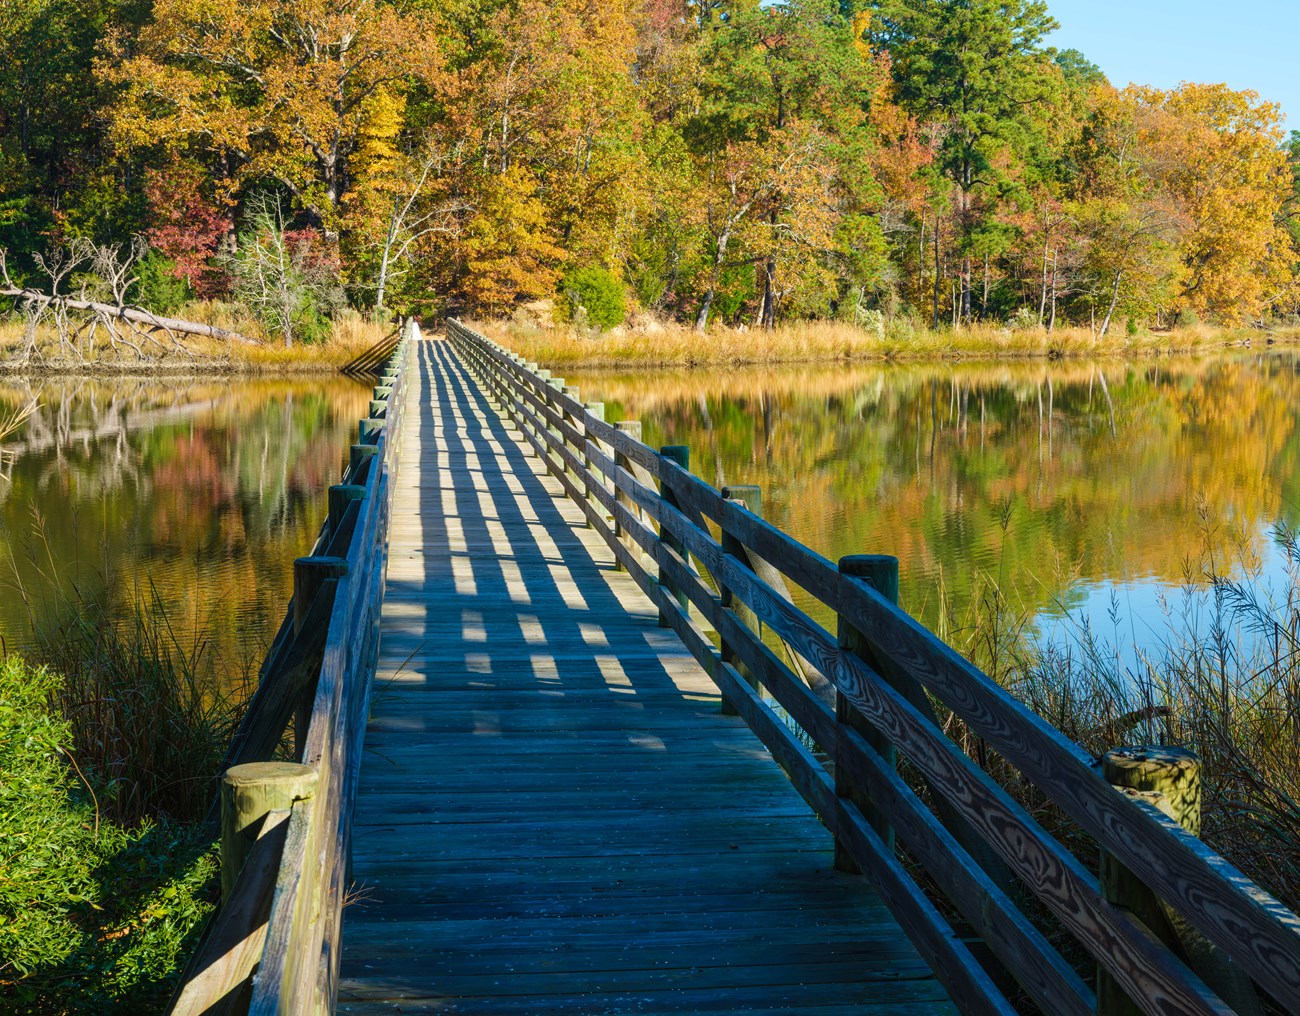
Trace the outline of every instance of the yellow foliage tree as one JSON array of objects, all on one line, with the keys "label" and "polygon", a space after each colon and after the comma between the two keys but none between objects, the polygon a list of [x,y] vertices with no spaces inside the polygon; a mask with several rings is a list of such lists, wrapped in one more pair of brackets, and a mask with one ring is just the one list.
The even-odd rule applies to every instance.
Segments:
[{"label": "yellow foliage tree", "polygon": [[1258,316],[1292,284],[1291,267],[1295,258],[1292,241],[1282,219],[1293,181],[1282,146],[1281,111],[1277,105],[1261,101],[1255,92],[1230,90],[1226,85],[1186,83],[1171,91],[1132,87],[1123,94],[1138,110],[1138,137],[1151,173],[1176,201],[1190,224],[1179,243],[1183,265],[1182,298],[1192,310],[1232,323]]},{"label": "yellow foliage tree", "polygon": [[437,23],[427,14],[409,13],[380,0],[156,0],[150,21],[133,40],[118,38],[98,65],[99,76],[118,91],[109,115],[111,137],[122,149],[162,148],[204,151],[232,190],[252,179],[276,178],[331,231],[339,228],[339,203],[349,181],[348,162],[375,121],[375,102],[381,89],[395,90],[412,79],[432,82],[441,71],[437,49],[427,42],[437,34]]},{"label": "yellow foliage tree", "polygon": [[514,164],[501,173],[484,176],[476,212],[468,223],[462,245],[465,270],[464,291],[471,306],[479,311],[500,312],[511,306],[518,298],[535,299],[552,295],[560,276],[559,267],[567,257],[550,233],[546,207],[538,196],[536,179],[525,166]]}]

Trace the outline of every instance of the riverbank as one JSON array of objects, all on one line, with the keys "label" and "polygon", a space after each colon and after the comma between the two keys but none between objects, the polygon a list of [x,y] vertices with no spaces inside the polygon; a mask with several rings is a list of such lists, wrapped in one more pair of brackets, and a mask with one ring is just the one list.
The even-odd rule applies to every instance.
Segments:
[{"label": "riverbank", "polygon": [[101,355],[89,358],[61,344],[55,333],[41,333],[35,355],[28,355],[22,321],[0,321],[0,376],[11,378],[90,377],[150,377],[157,378],[218,377],[282,377],[333,374],[396,333],[396,324],[373,321],[353,312],[338,317],[327,341],[286,346],[282,341],[261,334],[254,323],[243,317],[233,317],[227,308],[198,304],[186,310],[192,319],[204,324],[212,324],[249,335],[251,342],[230,341],[198,336],[186,337],[182,351],[144,357],[109,357]]},{"label": "riverbank", "polygon": [[571,328],[548,328],[523,320],[465,322],[529,360],[551,367],[624,368],[671,368],[849,362],[889,362],[981,359],[1149,358],[1234,348],[1300,344],[1300,327],[1224,329],[1201,325],[1164,331],[1114,332],[1102,339],[1087,328],[1013,329],[1000,325],[983,324],[957,329],[930,330],[899,319],[874,330],[837,322],[792,322],[769,331],[713,326],[704,334],[682,324],[643,318],[601,334],[586,334]]}]

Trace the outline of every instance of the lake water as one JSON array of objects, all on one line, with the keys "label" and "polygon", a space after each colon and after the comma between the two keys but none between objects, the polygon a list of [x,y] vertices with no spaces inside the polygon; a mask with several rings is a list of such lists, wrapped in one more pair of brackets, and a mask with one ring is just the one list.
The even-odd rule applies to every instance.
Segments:
[{"label": "lake water", "polygon": [[241,673],[256,668],[284,614],[292,590],[292,559],[309,552],[326,513],[326,487],[336,481],[359,417],[367,414],[370,387],[342,377],[286,381],[211,380],[158,382],[125,380],[14,384],[0,381],[0,420],[13,407],[37,402],[37,415],[0,445],[0,636],[8,647],[22,646],[31,636],[30,609],[48,602],[54,584],[66,594],[106,601],[116,613],[128,612],[138,595],[162,604],[180,647],[188,653],[206,639],[203,669]]},{"label": "lake water", "polygon": [[642,418],[646,443],[689,445],[692,470],[715,485],[758,483],[766,517],[830,559],[853,553],[889,553],[901,559],[900,602],[928,625],[949,634],[972,623],[971,599],[995,582],[1009,599],[1009,609],[1054,640],[1069,639],[1085,617],[1116,650],[1151,649],[1184,611],[1205,612],[1205,578],[1208,572],[1282,586],[1287,559],[1275,543],[1274,526],[1300,515],[1300,361],[1289,355],[1256,354],[1133,363],[1042,362],[818,367],[677,373],[564,373],[586,401],[605,401],[607,420]]},{"label": "lake water", "polygon": [[[1286,355],[1235,355],[1184,361],[897,365],[627,374],[566,372],[587,401],[604,400],[608,419],[641,418],[647,443],[690,445],[693,469],[713,484],[759,483],[767,517],[831,559],[850,553],[893,553],[901,559],[901,603],[931,626],[949,632],[969,620],[971,599],[985,579],[997,581],[1017,609],[1050,633],[1067,612],[1089,616],[1123,643],[1153,639],[1164,624],[1161,601],[1202,580],[1206,570],[1278,580],[1285,566],[1271,529],[1300,515],[1300,363]],[[30,637],[29,603],[44,595],[50,579],[124,609],[152,583],[182,644],[211,637],[210,667],[239,672],[258,662],[290,598],[292,559],[309,551],[358,419],[368,409],[369,388],[345,378],[294,381],[83,382],[20,386],[0,381],[0,412],[36,399],[39,414],[0,451],[0,637],[11,648]]]}]

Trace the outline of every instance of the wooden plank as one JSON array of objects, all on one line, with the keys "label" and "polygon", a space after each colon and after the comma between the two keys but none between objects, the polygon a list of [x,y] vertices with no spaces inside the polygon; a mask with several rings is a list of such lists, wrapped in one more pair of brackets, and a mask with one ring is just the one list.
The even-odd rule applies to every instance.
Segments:
[{"label": "wooden plank", "polygon": [[[628,573],[610,571],[612,530],[604,511],[614,497],[566,442],[574,436],[519,394],[494,387],[491,394],[522,423],[509,431],[446,344],[422,347],[420,411],[404,439],[403,471],[394,489],[394,518],[380,660],[351,836],[360,900],[344,912],[341,1012],[367,999],[463,1011],[555,1011],[551,1000],[568,999],[567,1011],[596,1013],[621,983],[660,1000],[678,998],[702,983],[717,1005],[768,1007],[788,992],[868,1007],[887,998],[915,1013],[952,1011],[926,966],[865,882],[830,871],[830,838],[743,723],[716,714],[717,688],[672,631],[658,629],[656,605],[641,592],[660,588],[642,551],[659,545],[652,527],[639,526],[636,552],[620,548]],[[821,768],[766,705],[758,703],[781,757],[826,787]],[[554,413],[573,411],[564,393],[527,388]]]}]

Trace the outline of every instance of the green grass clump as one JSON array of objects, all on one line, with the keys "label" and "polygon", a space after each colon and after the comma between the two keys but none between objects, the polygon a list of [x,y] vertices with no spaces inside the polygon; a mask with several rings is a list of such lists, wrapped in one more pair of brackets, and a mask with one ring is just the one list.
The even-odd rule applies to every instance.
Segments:
[{"label": "green grass clump", "polygon": [[15,1016],[138,1013],[158,1010],[166,1002],[176,975],[204,919],[214,909],[217,857],[197,826],[149,818],[131,824],[119,823],[104,814],[103,803],[112,790],[77,757],[71,725],[58,702],[66,688],[63,677],[10,656],[0,662],[0,1010]]}]

